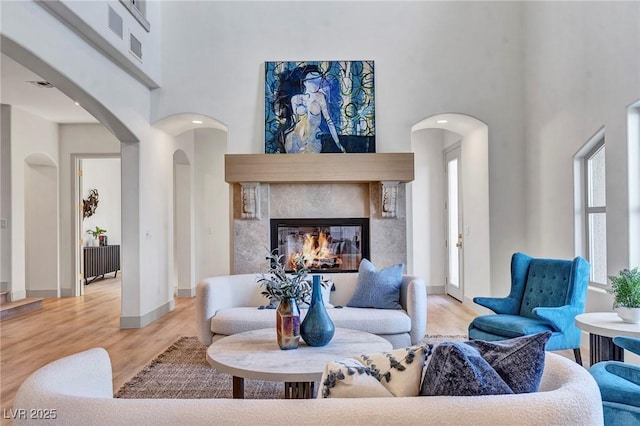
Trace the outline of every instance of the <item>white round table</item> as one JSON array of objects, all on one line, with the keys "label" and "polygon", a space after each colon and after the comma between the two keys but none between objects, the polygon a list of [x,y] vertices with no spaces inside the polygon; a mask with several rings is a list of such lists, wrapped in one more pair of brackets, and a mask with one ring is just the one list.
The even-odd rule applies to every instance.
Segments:
[{"label": "white round table", "polygon": [[582,330],[590,333],[590,359],[591,365],[601,361],[612,360],[624,361],[624,350],[613,343],[613,337],[617,336],[640,337],[640,324],[632,324],[623,322],[621,318],[614,312],[594,312],[577,315],[575,318],[575,325]]},{"label": "white round table", "polygon": [[275,327],[240,333],[225,337],[212,343],[207,350],[207,359],[210,365],[220,371],[233,376],[233,398],[244,398],[244,379],[249,379],[285,382],[285,398],[311,398],[313,393],[313,382],[320,380],[327,361],[337,360],[356,355],[389,351],[393,349],[391,343],[382,337],[369,333],[353,330],[337,328],[334,337],[325,347],[308,347],[301,338],[299,348],[290,350],[281,350],[277,344]]}]

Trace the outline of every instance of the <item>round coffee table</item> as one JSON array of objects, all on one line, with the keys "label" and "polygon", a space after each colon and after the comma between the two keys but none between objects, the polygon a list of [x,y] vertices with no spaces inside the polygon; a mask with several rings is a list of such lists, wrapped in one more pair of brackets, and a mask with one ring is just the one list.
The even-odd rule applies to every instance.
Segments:
[{"label": "round coffee table", "polygon": [[614,312],[593,312],[577,315],[575,318],[575,325],[579,328],[590,333],[590,361],[591,365],[601,361],[612,360],[624,361],[624,350],[613,343],[613,337],[617,336],[640,337],[640,324],[634,324],[626,323]]},{"label": "round coffee table", "polygon": [[313,394],[313,383],[320,380],[327,361],[338,360],[355,355],[391,351],[393,348],[390,342],[383,338],[370,333],[353,330],[337,328],[334,336],[330,343],[322,347],[311,347],[306,345],[301,338],[299,348],[291,350],[280,350],[276,340],[276,327],[234,334],[215,341],[207,350],[207,359],[210,365],[220,371],[233,376],[233,398],[244,398],[244,379],[250,379],[272,381],[280,381],[285,383],[285,398],[292,399],[311,398]]}]

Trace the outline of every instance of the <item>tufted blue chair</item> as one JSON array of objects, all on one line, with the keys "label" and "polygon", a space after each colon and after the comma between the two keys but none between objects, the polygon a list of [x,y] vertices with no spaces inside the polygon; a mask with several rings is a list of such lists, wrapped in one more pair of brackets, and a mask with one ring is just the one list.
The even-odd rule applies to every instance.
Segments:
[{"label": "tufted blue chair", "polygon": [[573,349],[577,364],[582,364],[580,353],[580,339],[581,333],[574,323],[575,316],[584,312],[590,269],[589,263],[581,257],[570,260],[534,258],[522,253],[515,253],[511,260],[511,290],[506,298],[475,297],[472,301],[497,313],[476,317],[471,323],[468,330],[469,338],[490,341],[501,340],[548,331],[553,333],[546,346],[546,351]]},{"label": "tufted blue chair", "polygon": [[[590,372],[599,386],[603,403],[604,425],[640,425],[640,366],[616,361],[604,361],[595,364],[590,368]],[[617,336],[612,340],[616,345],[634,353],[640,355],[640,338]]]}]

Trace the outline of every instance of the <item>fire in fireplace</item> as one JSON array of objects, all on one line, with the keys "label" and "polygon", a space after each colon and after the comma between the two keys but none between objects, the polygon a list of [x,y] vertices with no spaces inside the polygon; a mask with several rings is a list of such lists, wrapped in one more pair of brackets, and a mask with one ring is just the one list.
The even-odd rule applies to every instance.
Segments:
[{"label": "fire in fireplace", "polygon": [[277,249],[279,254],[283,255],[286,271],[293,271],[293,259],[297,256],[303,256],[309,269],[313,272],[357,272],[362,258],[369,258],[369,218],[354,218],[308,219],[271,219],[271,250]]}]

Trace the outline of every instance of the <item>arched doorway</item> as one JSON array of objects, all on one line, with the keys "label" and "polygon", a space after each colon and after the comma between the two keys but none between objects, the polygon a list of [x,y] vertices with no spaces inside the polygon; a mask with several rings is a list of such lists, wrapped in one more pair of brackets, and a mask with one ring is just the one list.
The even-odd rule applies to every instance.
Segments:
[{"label": "arched doorway", "polygon": [[174,184],[172,234],[173,242],[170,247],[172,286],[171,292],[180,297],[194,297],[197,281],[207,276],[229,274],[231,262],[230,255],[230,188],[224,180],[224,156],[227,151],[227,127],[215,119],[199,114],[185,113],[172,115],[154,123],[154,127],[172,136],[176,147],[173,156]]},{"label": "arched doorway", "polygon": [[[448,293],[465,303],[471,304],[474,296],[489,293],[490,266],[489,214],[488,125],[469,115],[448,113],[431,116],[412,126],[412,150],[415,154],[416,176],[411,185],[410,207],[413,232],[409,237],[410,259],[414,273],[425,277],[430,284],[429,291],[433,293]],[[457,209],[453,211],[451,198],[456,194]],[[450,173],[452,164],[456,165],[457,172],[455,176]],[[454,287],[452,277],[457,279]],[[456,190],[452,191],[452,180]]]}]

